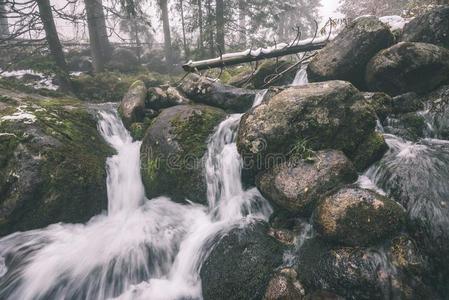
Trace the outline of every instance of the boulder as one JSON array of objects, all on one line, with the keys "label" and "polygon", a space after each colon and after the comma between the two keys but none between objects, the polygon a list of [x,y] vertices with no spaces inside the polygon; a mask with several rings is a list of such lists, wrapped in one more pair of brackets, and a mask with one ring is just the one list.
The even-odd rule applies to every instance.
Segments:
[{"label": "boulder", "polygon": [[263,298],[263,300],[295,300],[302,299],[304,295],[304,290],[300,283],[297,279],[297,275],[296,271],[292,268],[284,268],[279,271],[273,276],[269,282],[267,289]]},{"label": "boulder", "polygon": [[107,208],[106,174],[105,165],[107,156],[114,154],[112,150],[98,133],[96,120],[79,100],[46,98],[0,89],[0,237],[13,232],[41,228],[57,222],[78,223],[85,222]]},{"label": "boulder", "polygon": [[392,98],[392,113],[397,114],[401,114],[413,112],[424,109],[424,104],[416,93],[412,92],[411,92],[403,94]]},{"label": "boulder", "polygon": [[409,42],[420,42],[429,43],[449,48],[449,5],[436,7],[432,10],[413,19],[405,26],[402,37],[402,41]]},{"label": "boulder", "polygon": [[449,50],[432,44],[402,42],[380,52],[368,62],[366,73],[366,81],[370,90],[375,91],[382,91],[394,96],[410,92],[423,93],[428,92],[449,81]]},{"label": "boulder", "polygon": [[[250,71],[243,72],[231,78],[227,83],[233,86],[251,89],[261,89],[266,88],[272,86],[277,86],[288,85],[292,83],[295,77],[298,68],[293,68],[287,72],[287,70],[295,64],[287,61],[266,60],[256,70],[254,73]],[[278,74],[285,71],[284,75],[279,78],[275,80],[270,84],[266,86],[268,80],[272,79],[274,75]]]},{"label": "boulder", "polygon": [[384,154],[388,151],[388,147],[382,134],[378,132],[374,132],[367,137],[364,141],[362,141],[352,156],[352,160],[357,171],[361,172],[363,171],[382,158]]},{"label": "boulder", "polygon": [[189,104],[190,100],[180,93],[179,90],[174,87],[169,86],[165,85],[166,86],[154,87],[148,89],[148,94],[145,102],[145,106],[150,109],[156,110],[171,107],[177,105]]},{"label": "boulder", "polygon": [[284,163],[279,164],[268,170],[259,174],[256,178],[256,185],[259,189],[264,197],[277,206],[293,214],[299,214],[306,215],[312,211],[317,201],[326,193],[334,189],[355,181],[357,177],[355,170],[352,164],[341,151],[329,150],[316,152],[316,155],[307,160],[305,159],[292,159]]},{"label": "boulder", "polygon": [[385,133],[396,135],[411,141],[417,141],[426,136],[429,128],[424,117],[421,113],[408,113],[397,115],[393,117],[389,118],[385,124],[384,129]]},{"label": "boulder", "polygon": [[359,88],[364,88],[364,75],[368,61],[378,52],[383,49],[387,48],[393,44],[394,38],[388,26],[375,17],[371,16],[358,18],[345,28],[341,33],[313,58],[308,67],[307,72],[309,80],[313,82],[331,80],[344,80],[349,81]]},{"label": "boulder", "polygon": [[108,64],[108,68],[121,72],[128,72],[135,71],[139,65],[139,61],[137,55],[132,50],[125,48],[115,48],[112,53],[111,58]]},{"label": "boulder", "polygon": [[[390,253],[380,248],[340,247],[333,246],[317,238],[313,238],[306,241],[301,249],[298,260],[297,269],[299,279],[304,285],[307,291],[323,290],[340,295],[347,299],[420,299],[434,296],[427,287],[415,282],[396,270],[392,262]],[[401,247],[401,251],[407,249]],[[414,263],[411,261],[403,263]]]},{"label": "boulder", "polygon": [[125,125],[128,127],[135,122],[142,122],[145,116],[145,101],[147,93],[147,90],[144,83],[139,80],[132,84],[122,100],[119,107],[119,112]]},{"label": "boulder", "polygon": [[181,92],[193,101],[224,109],[231,112],[245,112],[251,107],[254,101],[257,91],[238,88],[221,84],[206,77],[195,74],[189,74],[182,82],[179,88]]},{"label": "boulder", "polygon": [[324,198],[320,203],[314,213],[314,224],[317,231],[325,239],[346,245],[355,246],[364,246],[376,243],[389,238],[400,230],[405,222],[405,212],[400,205],[389,199],[372,191],[358,188],[347,187],[339,191]]},{"label": "boulder", "polygon": [[242,117],[238,131],[237,144],[238,150],[244,160],[246,168],[256,170],[265,170],[279,158],[284,159],[293,150],[299,147],[303,153],[312,150],[330,149],[342,150],[350,159],[361,142],[374,132],[376,122],[374,114],[364,103],[364,96],[348,82],[338,81],[328,81],[330,82],[314,83],[297,87],[289,87],[251,110]]},{"label": "boulder", "polygon": [[262,299],[264,295],[270,280],[275,273],[275,269],[282,264],[283,246],[274,239],[266,234],[268,227],[265,223],[257,222],[244,227],[238,226],[222,236],[218,237],[216,243],[201,268],[200,275],[202,282],[202,290],[204,299],[222,300],[243,299]]},{"label": "boulder", "polygon": [[203,157],[206,152],[208,137],[214,132],[214,128],[226,117],[225,112],[217,108],[201,105],[179,105],[165,109],[153,120],[144,137],[141,148],[141,173],[147,196],[151,198],[162,195],[170,196],[174,201],[182,201],[186,199],[201,203],[207,203],[206,190],[206,184],[203,172]]}]

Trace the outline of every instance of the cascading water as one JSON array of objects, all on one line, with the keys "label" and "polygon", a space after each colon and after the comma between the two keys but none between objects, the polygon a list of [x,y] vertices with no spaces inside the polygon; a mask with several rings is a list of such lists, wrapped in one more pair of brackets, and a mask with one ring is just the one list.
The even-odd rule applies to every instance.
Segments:
[{"label": "cascading water", "polygon": [[299,70],[298,70],[292,83],[293,86],[300,86],[304,85],[308,83],[307,68],[307,64],[303,64]]},{"label": "cascading water", "polygon": [[[164,197],[149,200],[145,198],[140,175],[140,142],[134,142],[113,109],[99,112],[99,129],[104,138],[118,153],[107,160],[108,213],[93,217],[87,224],[55,224],[42,229],[9,235],[0,240],[0,298],[5,299],[158,299],[201,298],[201,284],[199,273],[202,262],[212,247],[217,235],[224,234],[235,226],[243,226],[257,219],[267,220],[272,211],[268,203],[255,188],[244,190],[241,181],[242,162],[236,148],[235,137],[241,115],[231,115],[219,125],[208,145],[206,165],[206,174],[209,207],[193,204],[178,204]],[[262,101],[265,92],[256,96],[255,105]]]}]

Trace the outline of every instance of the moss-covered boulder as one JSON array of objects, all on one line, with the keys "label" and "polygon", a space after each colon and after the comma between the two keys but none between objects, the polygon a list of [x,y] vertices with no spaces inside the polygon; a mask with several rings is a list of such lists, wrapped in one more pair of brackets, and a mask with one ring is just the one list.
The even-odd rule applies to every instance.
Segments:
[{"label": "moss-covered boulder", "polygon": [[370,90],[375,91],[382,91],[394,96],[409,92],[423,93],[431,91],[443,84],[449,82],[449,50],[432,44],[420,43],[402,42],[380,52],[370,60],[367,66],[366,73],[366,81]]},{"label": "moss-covered boulder", "polygon": [[106,177],[105,162],[107,157],[113,153],[112,149],[107,145],[97,131],[96,120],[78,100],[68,99],[53,99],[18,93],[0,89],[0,236],[13,232],[42,227],[57,222],[84,222],[107,208]]},{"label": "moss-covered boulder", "polygon": [[139,64],[139,60],[135,52],[130,49],[124,48],[115,48],[112,53],[111,58],[107,66],[110,69],[121,72],[129,72],[134,71],[138,68]]},{"label": "moss-covered boulder", "polygon": [[296,159],[293,157],[288,161],[277,165],[267,171],[259,173],[256,179],[256,185],[264,196],[266,198],[277,206],[293,214],[299,214],[306,215],[312,211],[317,201],[325,194],[333,189],[341,187],[346,184],[354,182],[357,177],[355,170],[352,164],[341,151],[329,150],[318,152],[314,155],[306,159]]},{"label": "moss-covered boulder", "polygon": [[349,25],[332,41],[314,57],[308,67],[307,71],[309,80],[313,82],[331,80],[344,80],[349,81],[360,88],[365,86],[364,77],[367,63],[378,51],[387,48],[393,44],[394,38],[389,28],[375,17],[371,16],[358,18]]},{"label": "moss-covered boulder", "polygon": [[424,104],[422,101],[420,96],[413,92],[409,92],[404,94],[393,97],[392,102],[392,108],[393,108],[392,112],[395,114],[401,114],[413,112],[424,109]]},{"label": "moss-covered boulder", "polygon": [[179,105],[164,110],[153,120],[144,137],[141,149],[141,170],[147,196],[151,198],[156,196],[165,195],[169,196],[176,201],[182,201],[186,199],[201,203],[207,203],[206,192],[206,184],[203,172],[203,158],[207,148],[208,137],[213,133],[214,129],[226,116],[225,112],[217,108],[201,105]]},{"label": "moss-covered boulder", "polygon": [[224,109],[230,112],[246,112],[253,104],[257,91],[253,90],[245,89],[222,84],[204,76],[200,76],[196,74],[189,74],[182,82],[179,88],[180,91],[190,99],[195,102],[200,103]]},{"label": "moss-covered boulder", "polygon": [[393,107],[393,98],[388,95],[384,93],[380,92],[366,92],[362,94],[364,95],[365,101],[369,106],[376,114],[380,121],[382,122],[392,113]]},{"label": "moss-covered boulder", "polygon": [[348,187],[324,198],[318,206],[314,214],[314,225],[323,238],[346,245],[357,246],[363,246],[375,243],[389,238],[400,230],[405,223],[405,212],[401,206],[395,202],[387,198],[372,191],[356,188]]},{"label": "moss-covered boulder", "polygon": [[138,80],[132,84],[122,100],[119,107],[119,112],[122,119],[125,125],[129,128],[132,123],[137,122],[142,122],[145,116],[145,101],[147,94],[147,89],[142,81]]},{"label": "moss-covered boulder", "polygon": [[381,159],[388,150],[388,146],[382,134],[378,132],[374,132],[366,138],[363,142],[361,142],[357,149],[352,156],[352,160],[357,171],[362,171],[366,169],[377,161]]},{"label": "moss-covered boulder", "polygon": [[444,6],[439,6],[430,11],[415,18],[406,24],[403,31],[402,41],[409,42],[420,42],[429,43],[449,48],[449,4]]},{"label": "moss-covered boulder", "polygon": [[283,246],[273,238],[267,235],[268,225],[262,222],[258,222],[244,227],[239,226],[234,228],[223,236],[219,236],[214,247],[202,266],[200,272],[204,300],[261,299],[264,295],[271,277],[275,274],[275,269],[282,264]]},{"label": "moss-covered boulder", "polygon": [[[297,266],[299,281],[304,284],[306,291],[325,290],[342,296],[346,299],[411,299],[432,298],[436,295],[424,285],[396,269],[390,252],[379,248],[349,247],[336,247],[318,238],[314,238],[306,241],[301,249]],[[402,245],[400,251],[408,251]]]},{"label": "moss-covered boulder", "polygon": [[275,157],[288,155],[298,144],[306,145],[306,148],[313,150],[330,149],[342,150],[350,159],[361,142],[374,132],[376,121],[373,111],[364,104],[364,97],[357,89],[348,82],[339,81],[319,82],[297,87],[289,87],[251,110],[242,117],[238,132],[237,147],[245,162],[247,168],[259,170],[267,168]]}]

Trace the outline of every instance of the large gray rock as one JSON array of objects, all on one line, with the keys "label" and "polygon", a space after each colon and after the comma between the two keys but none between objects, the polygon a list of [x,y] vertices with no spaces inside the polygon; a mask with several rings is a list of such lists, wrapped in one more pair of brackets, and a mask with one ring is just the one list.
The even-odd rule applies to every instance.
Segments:
[{"label": "large gray rock", "polygon": [[364,104],[364,96],[348,82],[338,81],[320,82],[298,87],[292,87],[284,90],[251,110],[242,117],[238,132],[237,147],[245,162],[247,168],[259,170],[268,168],[278,158],[285,158],[294,148],[303,148],[304,152],[311,150],[332,149],[341,150],[351,159],[360,142],[375,131],[375,114]]},{"label": "large gray rock", "polygon": [[162,195],[170,196],[174,201],[182,201],[186,199],[201,203],[207,203],[206,190],[206,184],[203,171],[203,157],[206,152],[208,137],[214,132],[214,128],[225,118],[226,114],[220,109],[203,105],[178,105],[164,110],[153,120],[144,137],[141,148],[141,173],[147,196],[151,198]]},{"label": "large gray rock", "polygon": [[179,88],[187,97],[195,102],[206,104],[212,106],[221,108],[231,112],[245,112],[251,107],[254,101],[257,91],[233,87],[216,82],[206,77],[195,74],[189,74],[182,82]]},{"label": "large gray rock", "polygon": [[317,238],[314,238],[306,241],[300,251],[297,268],[299,280],[304,284],[306,290],[311,291],[324,289],[342,296],[346,299],[421,299],[426,298],[439,299],[421,280],[425,276],[409,276],[410,266],[415,266],[414,274],[426,271],[426,264],[418,253],[414,253],[412,248],[405,243],[393,243],[396,253],[392,254],[390,249],[354,247],[336,247]]},{"label": "large gray rock", "polygon": [[284,163],[275,166],[271,169],[261,173],[256,178],[256,184],[263,196],[279,207],[293,214],[306,214],[312,211],[317,201],[326,193],[334,189],[353,182],[358,177],[352,164],[341,151],[329,150],[316,152],[316,155],[307,160],[303,159],[298,160],[292,159]]},{"label": "large gray rock", "polygon": [[210,254],[205,261],[201,268],[200,274],[202,282],[202,289],[204,300],[261,299],[264,295],[271,277],[273,276],[276,268],[282,264],[283,246],[273,238],[267,235],[268,226],[264,223],[258,222],[259,223],[250,224],[245,227],[237,227],[219,238]]},{"label": "large gray rock", "polygon": [[449,5],[437,7],[430,11],[422,15],[418,16],[405,25],[402,37],[402,41],[409,42],[420,42],[429,43],[449,48]]},{"label": "large gray rock", "polygon": [[114,153],[98,133],[96,120],[86,109],[83,103],[74,99],[60,99],[44,98],[32,95],[13,92],[0,88],[0,237],[13,232],[41,228],[57,222],[78,223],[85,222],[107,208],[106,173],[105,166],[106,158]]},{"label": "large gray rock", "polygon": [[383,23],[375,17],[360,17],[349,25],[332,41],[314,57],[308,67],[307,71],[309,80],[313,82],[331,80],[344,80],[349,81],[360,88],[364,86],[364,76],[367,63],[376,53],[383,49],[387,48],[393,44],[394,37],[387,25]]},{"label": "large gray rock", "polygon": [[318,232],[326,239],[346,245],[355,246],[366,246],[389,238],[398,232],[405,223],[405,211],[395,202],[387,198],[369,190],[348,187],[324,198],[318,206],[314,214],[314,225]]},{"label": "large gray rock", "polygon": [[394,96],[410,92],[424,93],[432,90],[449,81],[449,50],[435,45],[423,43],[414,43],[402,42],[382,51],[372,58],[367,67],[366,74],[366,79],[369,89],[373,91],[382,91]]},{"label": "large gray rock", "polygon": [[119,107],[119,112],[125,125],[125,126],[129,127],[132,123],[137,122],[142,122],[145,116],[145,101],[147,94],[147,90],[144,83],[140,80],[138,80],[132,84],[122,100]]}]

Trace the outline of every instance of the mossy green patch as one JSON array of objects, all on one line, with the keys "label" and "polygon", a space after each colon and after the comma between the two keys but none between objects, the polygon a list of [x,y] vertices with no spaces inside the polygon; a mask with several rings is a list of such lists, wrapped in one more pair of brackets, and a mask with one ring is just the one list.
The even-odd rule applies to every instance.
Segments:
[{"label": "mossy green patch", "polygon": [[364,170],[377,161],[381,159],[388,149],[388,147],[382,134],[377,132],[374,132],[363,141],[358,147],[351,158],[355,166],[358,171],[362,171]]}]

